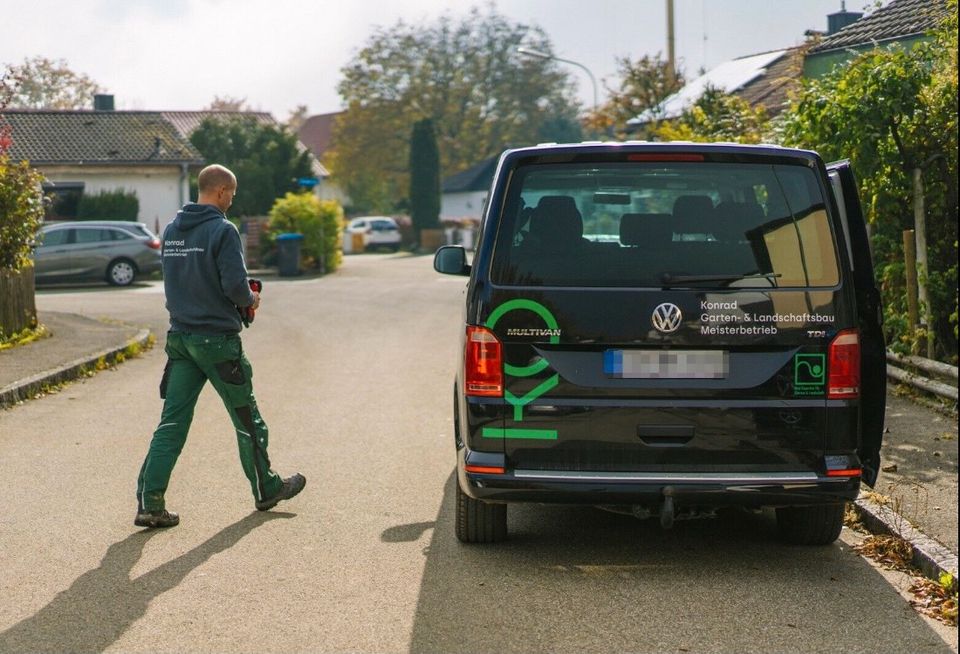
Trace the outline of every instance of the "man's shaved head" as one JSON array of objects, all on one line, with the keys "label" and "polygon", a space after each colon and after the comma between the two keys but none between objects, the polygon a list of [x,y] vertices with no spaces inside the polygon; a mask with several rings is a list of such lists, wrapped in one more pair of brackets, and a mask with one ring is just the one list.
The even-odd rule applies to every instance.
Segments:
[{"label": "man's shaved head", "polygon": [[214,164],[206,167],[201,170],[198,176],[198,190],[200,194],[215,193],[218,188],[224,186],[230,188],[237,186],[237,181],[235,176],[230,170],[223,166],[218,164]]}]

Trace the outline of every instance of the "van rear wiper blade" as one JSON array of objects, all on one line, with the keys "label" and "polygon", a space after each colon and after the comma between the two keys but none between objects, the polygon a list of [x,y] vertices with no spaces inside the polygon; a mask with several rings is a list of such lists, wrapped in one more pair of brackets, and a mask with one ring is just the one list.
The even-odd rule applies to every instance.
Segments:
[{"label": "van rear wiper blade", "polygon": [[672,275],[669,273],[663,273],[660,277],[661,283],[665,286],[671,286],[689,283],[708,282],[722,282],[731,283],[737,281],[748,279],[773,279],[783,276],[779,273],[734,274],[726,275]]}]

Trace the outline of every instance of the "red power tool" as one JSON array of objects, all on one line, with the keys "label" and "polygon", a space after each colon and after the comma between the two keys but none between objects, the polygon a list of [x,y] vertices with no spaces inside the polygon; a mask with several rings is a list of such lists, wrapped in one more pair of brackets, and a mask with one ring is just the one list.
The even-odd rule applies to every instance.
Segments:
[{"label": "red power tool", "polygon": [[[251,305],[247,307],[237,307],[238,312],[245,327],[249,327],[254,320],[255,316],[255,311]],[[262,291],[263,284],[261,280],[253,278],[249,278],[248,281],[251,291],[258,293]]]}]

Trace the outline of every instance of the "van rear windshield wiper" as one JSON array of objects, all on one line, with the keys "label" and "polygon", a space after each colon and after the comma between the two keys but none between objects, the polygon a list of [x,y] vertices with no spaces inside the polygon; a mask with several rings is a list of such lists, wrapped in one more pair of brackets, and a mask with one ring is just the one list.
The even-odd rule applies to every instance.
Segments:
[{"label": "van rear windshield wiper", "polygon": [[779,273],[734,274],[724,275],[672,275],[669,273],[663,273],[660,277],[660,282],[665,286],[671,286],[689,283],[708,282],[722,282],[729,283],[749,279],[774,279],[783,276]]}]

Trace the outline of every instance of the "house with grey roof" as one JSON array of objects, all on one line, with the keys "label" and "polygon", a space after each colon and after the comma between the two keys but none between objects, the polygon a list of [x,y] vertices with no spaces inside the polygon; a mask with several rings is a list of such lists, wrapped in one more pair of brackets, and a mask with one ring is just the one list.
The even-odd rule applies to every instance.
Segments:
[{"label": "house with grey roof", "polygon": [[928,33],[947,15],[947,0],[892,0],[887,4],[838,30],[830,32],[809,49],[804,62],[803,71],[805,77],[818,78],[831,71],[836,65],[845,63],[859,54],[877,47],[890,47],[896,45],[909,49],[913,44],[929,39]]},{"label": "house with grey roof", "polygon": [[440,221],[459,221],[470,220],[479,223],[499,158],[499,155],[481,161],[465,170],[444,179],[441,185],[441,202]]},{"label": "house with grey roof", "polygon": [[[202,156],[160,112],[96,110],[68,111],[46,110],[7,110],[0,113],[0,121],[12,128],[12,144],[7,154],[14,160],[26,160],[45,177],[45,190],[59,200],[58,206],[66,207],[75,206],[75,200],[84,194],[121,190],[136,194],[139,202],[139,219],[153,229],[161,229],[189,199],[189,173],[204,163]],[[55,217],[62,218],[73,217],[68,214]]]}]

